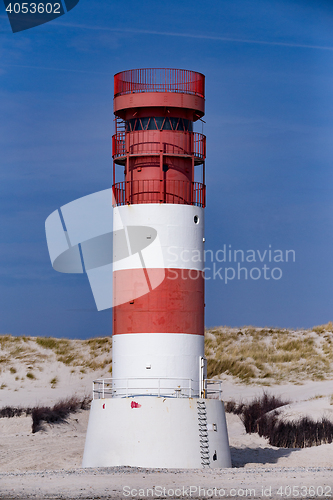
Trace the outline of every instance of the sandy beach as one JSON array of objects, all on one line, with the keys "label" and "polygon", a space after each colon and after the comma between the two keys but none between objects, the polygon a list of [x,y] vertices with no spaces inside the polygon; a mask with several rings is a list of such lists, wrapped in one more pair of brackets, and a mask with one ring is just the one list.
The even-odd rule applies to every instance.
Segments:
[{"label": "sandy beach", "polygon": [[[204,498],[225,496],[263,498],[267,496],[274,498],[288,497],[290,486],[304,498],[333,496],[333,443],[305,449],[284,449],[270,446],[265,439],[255,434],[247,434],[238,415],[227,414],[227,419],[233,469],[173,470],[145,470],[127,467],[96,469],[82,469],[81,464],[89,411],[82,411],[69,417],[66,423],[54,425],[45,424],[42,431],[31,434],[31,416],[25,416],[0,419],[0,498],[57,498],[61,499],[120,498],[143,498],[151,496],[158,498],[175,498],[179,497]],[[333,410],[329,406],[329,398],[325,396],[305,402],[296,398],[297,393],[294,389],[295,403],[288,405],[284,411],[308,414],[313,413],[327,415]],[[239,392],[246,395],[258,394],[253,387],[229,384],[227,389],[232,393]],[[319,387],[311,382],[298,387],[299,395],[318,391]],[[321,392],[332,389],[330,383],[322,383]],[[284,391],[278,386],[276,392]],[[284,495],[277,494],[283,490]]]},{"label": "sandy beach", "polygon": [[[233,469],[169,470],[148,470],[130,467],[87,469],[81,467],[89,410],[83,410],[69,416],[65,422],[60,424],[44,424],[42,430],[33,434],[31,430],[32,420],[30,415],[10,418],[0,418],[0,499],[96,499],[119,498],[198,498],[244,497],[259,498],[329,498],[333,496],[333,443],[302,449],[278,448],[268,444],[268,440],[255,433],[247,434],[239,415],[227,413],[227,421]],[[81,398],[90,395],[93,378],[109,376],[109,364],[103,365],[103,359],[109,356],[109,352],[98,352],[95,357],[95,370],[59,362],[50,351],[45,359],[43,349],[37,347],[35,353],[31,352],[34,347],[32,343],[26,353],[11,362],[12,370],[3,370],[1,376],[0,407],[32,407],[39,404],[52,405],[63,398],[75,395]],[[253,383],[243,383],[229,375],[223,375],[223,397],[225,401],[249,402],[265,392],[289,401],[288,405],[281,408],[281,417],[285,420],[297,420],[305,415],[317,421],[324,417],[333,421],[333,380],[303,380],[298,384],[288,382],[263,386]],[[34,378],[26,377],[27,370],[34,374]],[[50,383],[57,376],[57,383]],[[97,360],[101,366],[96,369]],[[84,345],[81,354],[84,358]]]}]

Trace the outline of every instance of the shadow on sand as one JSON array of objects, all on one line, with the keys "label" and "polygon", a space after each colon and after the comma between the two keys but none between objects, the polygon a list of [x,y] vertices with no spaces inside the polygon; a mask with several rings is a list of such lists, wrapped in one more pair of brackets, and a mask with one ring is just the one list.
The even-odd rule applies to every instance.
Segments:
[{"label": "shadow on sand", "polygon": [[277,463],[280,458],[290,456],[293,452],[299,449],[290,448],[286,449],[286,448],[275,449],[269,448],[252,448],[248,447],[242,448],[230,447],[231,457],[233,467],[243,467],[249,463],[266,465],[267,464],[273,464]]}]

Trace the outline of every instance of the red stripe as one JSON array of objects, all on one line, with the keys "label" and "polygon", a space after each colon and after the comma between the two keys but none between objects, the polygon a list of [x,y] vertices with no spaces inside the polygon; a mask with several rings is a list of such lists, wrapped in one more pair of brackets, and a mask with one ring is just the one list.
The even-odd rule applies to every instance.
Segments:
[{"label": "red stripe", "polygon": [[[182,269],[165,269],[165,278],[159,286],[148,293],[129,302],[113,307],[113,334],[140,333],[179,333],[204,335],[204,280],[202,271]],[[114,296],[116,303],[121,296],[128,296],[128,289],[130,284],[141,282],[143,274],[141,269],[114,271]],[[153,283],[152,274],[161,272],[161,269],[148,269],[149,278]]]}]

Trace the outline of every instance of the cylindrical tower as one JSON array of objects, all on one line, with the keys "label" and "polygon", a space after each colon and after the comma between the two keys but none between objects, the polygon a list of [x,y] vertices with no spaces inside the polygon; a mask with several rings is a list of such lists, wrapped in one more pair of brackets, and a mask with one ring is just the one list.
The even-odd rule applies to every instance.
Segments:
[{"label": "cylindrical tower", "polygon": [[[198,397],[200,392],[200,370],[204,355],[204,299],[203,254],[205,191],[204,179],[205,136],[193,131],[193,123],[204,115],[204,75],[192,71],[168,69],[142,69],[117,73],[114,78],[114,107],[116,130],[113,140],[114,178],[113,190],[115,199],[114,222],[114,274],[113,290],[115,305],[113,309],[113,375],[116,394],[123,395],[122,387],[126,379],[140,379],[140,388],[147,386],[146,393],[153,394],[162,385],[165,394],[173,393],[181,387],[190,390],[192,395]],[[156,240],[138,255],[137,251],[144,236],[138,232],[138,227],[148,227],[156,231]],[[126,234],[131,257],[119,261],[118,257],[123,251],[123,227]],[[116,165],[124,166],[124,180],[116,182]],[[145,378],[160,379],[154,390],[151,381],[144,382]],[[198,182],[195,168],[200,165],[202,183]],[[144,293],[137,298],[138,289]]]},{"label": "cylindrical tower", "polygon": [[[114,76],[114,108],[116,132],[113,138],[113,337],[112,378],[95,380],[83,461],[83,467],[113,466],[168,467],[172,468],[231,467],[231,462],[226,423],[219,381],[214,381],[215,389],[209,389],[205,373],[204,342],[204,218],[205,196],[205,136],[193,131],[193,123],[204,115],[204,75],[193,71],[169,69],[143,69],[120,72]],[[121,166],[124,178],[118,182],[115,175]]]}]

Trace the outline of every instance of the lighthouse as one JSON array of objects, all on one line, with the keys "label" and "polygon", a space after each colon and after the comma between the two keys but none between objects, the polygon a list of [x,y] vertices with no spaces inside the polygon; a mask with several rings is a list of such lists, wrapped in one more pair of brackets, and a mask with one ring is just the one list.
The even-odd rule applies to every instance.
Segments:
[{"label": "lighthouse", "polygon": [[205,112],[204,75],[193,71],[176,69],[139,69],[119,72],[114,78],[114,98],[115,132],[112,145],[113,165],[112,203],[113,207],[113,337],[112,378],[95,380],[83,461],[83,467],[113,466],[166,467],[171,468],[230,467],[231,463],[224,409],[218,382],[207,380],[204,351],[204,211],[206,200],[205,175],[206,140],[204,135],[193,131],[193,124],[202,118]]}]

